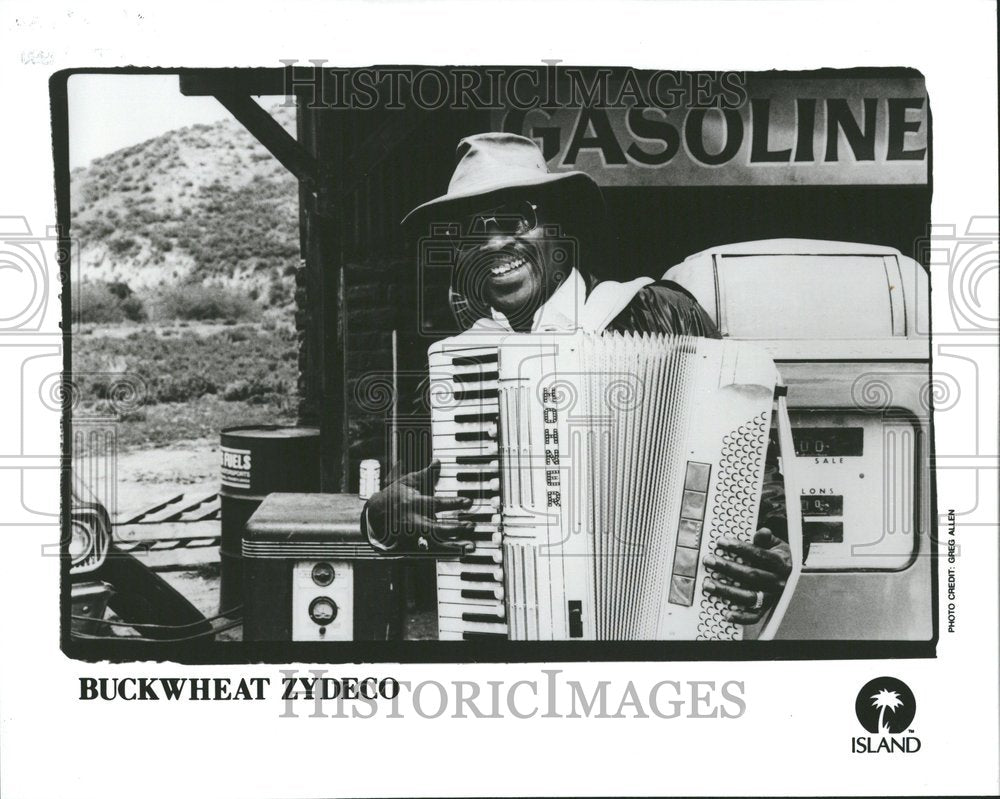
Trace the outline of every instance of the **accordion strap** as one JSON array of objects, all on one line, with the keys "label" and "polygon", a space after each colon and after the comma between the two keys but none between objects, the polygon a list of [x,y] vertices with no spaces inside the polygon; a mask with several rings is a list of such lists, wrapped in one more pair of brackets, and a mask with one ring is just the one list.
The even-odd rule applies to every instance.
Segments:
[{"label": "accordion strap", "polygon": [[641,277],[625,283],[605,281],[596,285],[587,297],[580,315],[580,328],[590,332],[601,332],[617,317],[644,287],[655,281],[649,277]]}]

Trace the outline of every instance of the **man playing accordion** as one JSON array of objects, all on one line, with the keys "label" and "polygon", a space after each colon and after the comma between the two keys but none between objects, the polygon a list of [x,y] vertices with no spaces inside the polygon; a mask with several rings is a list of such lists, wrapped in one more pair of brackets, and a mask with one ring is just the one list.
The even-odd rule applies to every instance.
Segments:
[{"label": "man playing accordion", "polygon": [[[644,278],[621,284],[600,279],[604,203],[598,185],[584,172],[550,173],[539,148],[529,138],[507,133],[487,133],[467,137],[458,144],[458,163],[446,194],[415,208],[403,222],[426,230],[431,223],[451,223],[450,228],[473,242],[464,249],[463,266],[453,280],[450,299],[457,316],[466,323],[514,332],[532,332],[548,327],[571,327],[583,307],[597,331],[677,335],[721,338],[712,320],[684,288],[669,281]],[[773,444],[768,451],[756,534],[752,543],[725,538],[718,544],[723,556],[708,555],[704,563],[729,581],[705,580],[703,590],[729,603],[728,617],[738,624],[755,625],[779,598],[793,567],[787,537],[784,489]],[[373,546],[386,553],[427,552],[462,553],[469,544],[470,522],[435,517],[438,512],[468,510],[471,499],[433,496],[440,463],[411,463],[405,452],[388,485],[368,501],[361,523]],[[574,257],[567,260],[565,242],[573,242]]]}]

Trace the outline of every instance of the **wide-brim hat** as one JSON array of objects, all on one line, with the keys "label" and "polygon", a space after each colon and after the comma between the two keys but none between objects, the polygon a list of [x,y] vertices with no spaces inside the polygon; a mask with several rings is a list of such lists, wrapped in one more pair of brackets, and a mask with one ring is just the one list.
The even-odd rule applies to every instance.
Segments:
[{"label": "wide-brim hat", "polygon": [[414,208],[402,219],[402,224],[410,224],[419,219],[434,221],[435,216],[441,220],[463,209],[474,210],[476,206],[487,207],[492,200],[512,193],[523,194],[525,189],[537,189],[539,194],[561,193],[569,197],[592,217],[591,222],[603,215],[604,207],[602,194],[596,182],[587,173],[576,171],[550,172],[541,150],[531,139],[512,133],[492,132],[468,136],[459,142],[456,153],[457,163],[446,193]]}]

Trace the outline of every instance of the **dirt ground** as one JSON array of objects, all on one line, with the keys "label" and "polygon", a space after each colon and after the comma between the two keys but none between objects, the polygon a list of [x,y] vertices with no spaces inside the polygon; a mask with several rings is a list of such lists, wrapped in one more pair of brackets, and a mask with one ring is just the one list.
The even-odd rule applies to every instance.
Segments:
[{"label": "dirt ground", "polygon": [[[143,511],[181,495],[192,502],[219,491],[219,442],[212,439],[197,439],[177,442],[163,447],[127,450],[117,455],[117,479],[116,538],[126,544],[139,540],[182,537],[201,535],[212,538],[221,535],[218,520],[185,524],[121,525]],[[144,561],[207,616],[215,616],[219,611],[219,553],[217,545],[141,555]],[[238,629],[221,634],[220,639],[238,639]]]},{"label": "dirt ground", "polygon": [[117,481],[118,519],[125,520],[143,510],[180,494],[199,496],[217,492],[219,487],[220,457],[218,439],[197,439],[178,442],[157,448],[139,449],[119,453],[117,463]]}]

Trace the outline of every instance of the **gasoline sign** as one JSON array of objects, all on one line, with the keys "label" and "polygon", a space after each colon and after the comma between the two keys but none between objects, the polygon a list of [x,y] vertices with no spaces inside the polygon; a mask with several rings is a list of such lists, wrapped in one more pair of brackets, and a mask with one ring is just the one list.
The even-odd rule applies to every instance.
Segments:
[{"label": "gasoline sign", "polygon": [[606,104],[587,102],[588,94],[568,85],[564,93],[580,102],[528,108],[512,106],[494,116],[494,127],[528,136],[540,143],[552,171],[583,170],[603,185],[743,185],[926,184],[928,177],[928,102],[922,77],[864,79],[838,78],[795,79],[729,72],[725,90],[701,99],[691,96],[681,102],[657,103],[655,92],[628,91],[628,76],[615,75],[598,93],[589,85],[590,97],[619,98]]}]

